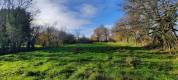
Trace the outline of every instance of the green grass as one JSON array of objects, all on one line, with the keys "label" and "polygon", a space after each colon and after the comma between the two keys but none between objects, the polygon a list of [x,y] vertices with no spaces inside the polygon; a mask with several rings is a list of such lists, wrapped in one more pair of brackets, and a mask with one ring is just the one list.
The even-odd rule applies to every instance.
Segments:
[{"label": "green grass", "polygon": [[[43,80],[41,79],[48,80],[174,80],[178,79],[178,58],[169,54],[160,52],[155,50],[147,50],[143,48],[129,45],[131,44],[111,43],[97,43],[93,44],[79,44],[67,45],[63,47],[57,48],[48,48],[41,50],[30,52],[22,52],[15,54],[0,55],[0,80]],[[80,51],[76,51],[77,48]]]}]

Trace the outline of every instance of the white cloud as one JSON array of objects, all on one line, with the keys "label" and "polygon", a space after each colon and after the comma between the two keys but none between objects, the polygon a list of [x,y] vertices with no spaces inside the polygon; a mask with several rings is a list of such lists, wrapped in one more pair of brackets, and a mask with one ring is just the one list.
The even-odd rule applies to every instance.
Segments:
[{"label": "white cloud", "polygon": [[[84,25],[90,23],[89,17],[91,17],[95,15],[96,11],[97,11],[95,7],[89,4],[85,4],[81,7],[79,8],[80,12],[76,12],[69,9],[68,6],[63,5],[68,2],[66,1],[68,0],[52,0],[54,1],[48,0],[34,0],[33,3],[33,7],[38,9],[40,10],[40,14],[39,12],[35,17],[34,15],[34,23],[37,24],[42,25],[47,24],[52,25],[56,24],[56,28],[60,29],[63,28],[68,29],[70,30],[75,29]],[[82,17],[80,16],[83,15]]]},{"label": "white cloud", "polygon": [[83,16],[87,16],[86,17],[95,15],[97,11],[97,8],[95,6],[88,4],[83,4],[80,11],[85,15]]}]

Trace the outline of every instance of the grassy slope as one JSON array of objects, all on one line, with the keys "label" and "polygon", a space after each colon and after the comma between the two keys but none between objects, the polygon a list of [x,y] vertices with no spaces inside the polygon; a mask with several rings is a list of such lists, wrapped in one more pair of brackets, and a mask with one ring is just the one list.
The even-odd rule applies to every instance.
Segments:
[{"label": "grassy slope", "polygon": [[[155,51],[151,51],[143,49],[139,47],[129,46],[127,43],[127,47],[125,44],[107,44],[100,43],[96,44],[82,44],[68,45],[64,47],[60,48],[53,48],[30,52],[23,52],[16,54],[1,55],[0,58],[0,80],[32,80],[36,79],[57,80],[175,80],[176,78],[176,74],[178,74],[178,58],[177,60],[175,56],[173,56]],[[76,51],[76,47],[80,49],[80,51]]]}]

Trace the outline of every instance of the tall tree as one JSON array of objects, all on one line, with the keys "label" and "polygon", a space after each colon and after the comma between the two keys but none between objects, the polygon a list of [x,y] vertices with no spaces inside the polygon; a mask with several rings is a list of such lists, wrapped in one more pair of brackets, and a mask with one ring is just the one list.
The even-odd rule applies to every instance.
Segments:
[{"label": "tall tree", "polygon": [[131,31],[130,27],[127,26],[127,22],[125,18],[122,19],[117,22],[119,23],[115,23],[117,24],[112,28],[111,32],[112,34],[112,39],[115,41],[120,41],[129,42],[129,38],[133,37],[130,35],[132,35],[132,31]]},{"label": "tall tree", "polygon": [[175,28],[176,19],[177,15],[177,7],[176,0],[127,0],[125,5],[124,8],[128,15],[128,23],[131,27],[135,28],[139,27],[141,31],[138,32],[140,33],[144,33],[144,35],[150,36],[151,39],[152,37],[153,44],[163,48],[164,50],[168,49],[170,51],[175,49],[176,43],[177,37],[176,39],[176,34],[175,34],[177,30]]},{"label": "tall tree", "polygon": [[30,24],[31,26],[32,17],[30,12],[27,12],[27,8],[30,6],[31,0],[1,0],[2,5],[1,3],[0,6],[1,6],[0,13],[0,17],[2,21],[0,27],[1,32],[2,34],[0,38],[2,41],[0,43],[1,48],[5,48],[9,53],[9,51],[12,52],[20,50],[21,47],[25,45],[27,46],[30,38],[31,36],[31,29]]},{"label": "tall tree", "polygon": [[91,38],[95,41],[100,41],[98,42],[107,41],[109,40],[110,33],[108,29],[103,26],[105,25],[102,25],[100,26],[94,30],[93,34]]}]

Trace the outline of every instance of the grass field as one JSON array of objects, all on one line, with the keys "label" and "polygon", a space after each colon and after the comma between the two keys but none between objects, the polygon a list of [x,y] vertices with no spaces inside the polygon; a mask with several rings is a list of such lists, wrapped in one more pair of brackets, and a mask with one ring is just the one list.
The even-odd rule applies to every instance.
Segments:
[{"label": "grass field", "polygon": [[99,43],[95,44],[81,44],[67,45],[63,47],[59,48],[51,48],[30,52],[22,52],[15,54],[0,55],[0,80],[174,80],[178,79],[178,58],[169,54],[159,52],[155,50],[147,50],[140,47],[130,46],[125,44],[103,43]]}]

